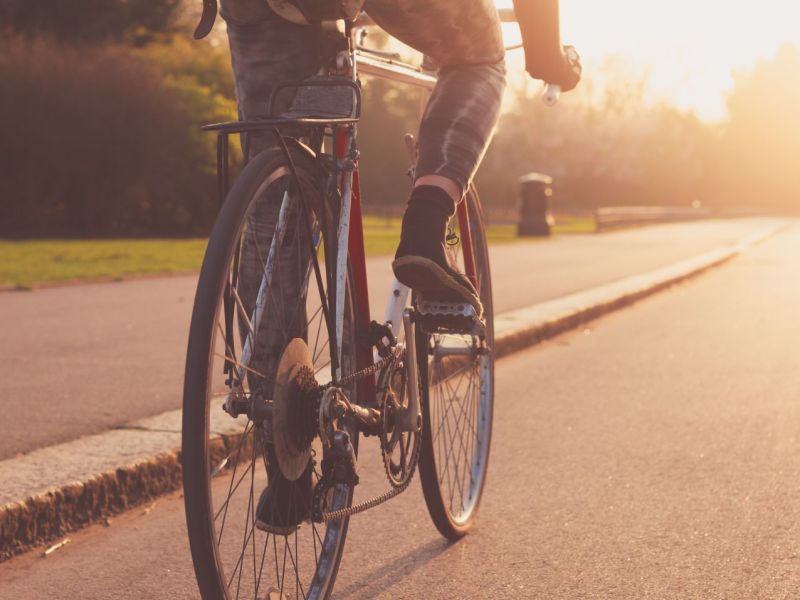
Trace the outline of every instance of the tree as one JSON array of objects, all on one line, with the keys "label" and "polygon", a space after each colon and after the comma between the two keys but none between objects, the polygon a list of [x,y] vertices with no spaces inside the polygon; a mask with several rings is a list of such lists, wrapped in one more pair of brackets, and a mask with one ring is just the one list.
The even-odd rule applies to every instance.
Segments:
[{"label": "tree", "polygon": [[496,206],[513,207],[518,194],[517,177],[532,171],[542,172],[554,177],[556,208],[587,208],[623,204],[690,204],[701,195],[710,135],[709,128],[694,115],[665,104],[654,104],[646,98],[647,76],[616,60],[609,60],[598,69],[600,77],[587,77],[575,91],[563,96],[559,106],[554,109],[544,107],[538,96],[538,90],[519,90],[501,120],[497,135],[479,172],[478,185],[483,197]]},{"label": "tree", "polygon": [[404,207],[412,184],[406,173],[411,162],[404,143],[405,133],[416,134],[420,115],[421,92],[409,86],[378,79],[371,78],[365,81],[362,96],[362,119],[359,125],[359,147],[363,157],[361,161],[361,186],[366,210],[383,210],[388,207]]},{"label": "tree", "polygon": [[715,163],[715,178],[718,183],[716,191],[721,200],[749,206],[766,206],[796,209],[800,190],[800,171],[797,167],[800,146],[800,49],[788,44],[781,47],[773,58],[759,62],[753,71],[736,75],[733,89],[727,101],[730,119],[721,139]]},{"label": "tree", "polygon": [[124,39],[139,41],[153,34],[172,31],[178,22],[181,0],[2,0],[0,7],[0,30],[7,29],[26,35],[50,35],[62,41],[94,42],[104,40],[120,41]]},{"label": "tree", "polygon": [[215,139],[199,130],[200,124],[236,118],[235,102],[191,77],[188,69],[167,69],[124,47],[109,45],[62,45],[49,40],[28,41],[14,37],[0,44],[0,77],[9,93],[0,94],[0,176],[5,190],[0,200],[0,235],[7,237],[69,236],[102,237],[121,235],[163,235],[200,234],[207,231],[216,213],[215,184]]}]

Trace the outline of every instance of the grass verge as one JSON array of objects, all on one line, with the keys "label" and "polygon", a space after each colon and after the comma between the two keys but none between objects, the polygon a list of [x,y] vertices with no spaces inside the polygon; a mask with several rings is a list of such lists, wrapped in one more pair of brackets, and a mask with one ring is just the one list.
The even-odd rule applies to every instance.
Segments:
[{"label": "grass verge", "polygon": [[[194,272],[199,269],[206,246],[206,239],[119,239],[115,240],[54,240],[0,241],[0,285],[28,289],[38,284],[87,279],[120,279],[133,276]],[[365,219],[365,240],[367,256],[389,255],[394,252],[399,238],[400,220],[368,216]],[[510,243],[518,240],[515,225],[490,225],[488,232],[490,243]],[[583,233],[594,231],[593,223],[573,219],[556,223],[556,233]]]}]

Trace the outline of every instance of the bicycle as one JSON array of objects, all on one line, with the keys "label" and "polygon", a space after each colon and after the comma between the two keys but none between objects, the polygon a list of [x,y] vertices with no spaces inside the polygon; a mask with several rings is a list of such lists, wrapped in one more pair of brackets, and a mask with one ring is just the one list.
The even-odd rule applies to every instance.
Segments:
[{"label": "bicycle", "polygon": [[[447,539],[457,540],[472,527],[485,483],[491,438],[494,380],[492,291],[486,232],[477,192],[472,185],[458,209],[450,239],[451,258],[474,283],[485,309],[481,318],[470,305],[428,302],[394,280],[383,321],[372,321],[369,309],[358,168],[357,125],[360,114],[360,72],[431,90],[436,75],[384,52],[363,48],[361,34],[369,23],[367,15],[330,32],[331,48],[326,76],[277,85],[270,106],[282,92],[295,95],[290,112],[264,120],[208,125],[205,130],[217,132],[219,194],[222,206],[212,232],[200,274],[190,328],[184,390],[182,455],[186,517],[197,582],[203,598],[229,598],[251,593],[257,598],[328,598],[333,587],[342,556],[350,516],[372,508],[406,491],[418,467],[425,501],[435,526]],[[291,510],[310,514],[300,525],[266,533],[256,526],[256,496],[270,478],[286,483],[281,494],[292,499]],[[359,436],[377,437],[387,485],[383,493],[356,502]],[[235,133],[272,135],[274,145],[251,159],[228,191],[228,137]],[[312,485],[311,506],[297,506],[307,494]],[[284,132],[300,129],[306,142]]]}]

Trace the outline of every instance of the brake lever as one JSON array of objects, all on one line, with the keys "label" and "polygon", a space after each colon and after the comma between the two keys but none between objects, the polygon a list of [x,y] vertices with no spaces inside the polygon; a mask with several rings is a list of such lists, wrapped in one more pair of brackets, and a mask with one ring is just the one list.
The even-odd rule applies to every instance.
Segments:
[{"label": "brake lever", "polygon": [[[549,107],[555,106],[558,103],[562,90],[560,86],[555,84],[546,83],[542,95],[542,100],[545,105]],[[574,47],[570,46],[565,46],[566,57],[570,64],[579,64],[580,57]]]}]

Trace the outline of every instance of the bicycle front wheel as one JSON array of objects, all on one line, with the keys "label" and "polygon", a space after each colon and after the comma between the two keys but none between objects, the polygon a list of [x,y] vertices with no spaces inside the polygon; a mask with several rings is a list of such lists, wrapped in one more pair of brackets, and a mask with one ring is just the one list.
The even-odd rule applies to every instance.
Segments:
[{"label": "bicycle front wheel", "polygon": [[[307,441],[314,416],[303,413],[303,424],[293,412],[284,426],[301,430],[308,458],[300,465],[300,476],[284,476],[277,457],[286,437],[267,411],[256,413],[254,405],[270,406],[280,357],[290,341],[299,337],[307,344],[315,377],[321,384],[332,380],[338,364],[344,377],[356,370],[353,301],[346,284],[341,353],[331,344],[328,299],[334,296],[332,270],[318,263],[335,261],[338,195],[325,192],[328,179],[312,156],[292,144],[290,150],[300,184],[298,189],[279,149],[265,150],[248,163],[228,195],[211,236],[200,275],[191,323],[184,386],[182,455],[187,526],[198,585],[203,599],[250,598],[327,598],[333,586],[343,550],[348,523],[346,519],[320,524],[310,521],[310,491],[321,473],[316,458],[322,456],[318,438]],[[352,503],[352,488],[337,485],[326,499],[331,510],[345,508]],[[357,448],[357,431],[350,430],[351,441]],[[348,389],[348,397],[355,400],[355,389]]]},{"label": "bicycle front wheel", "polygon": [[430,335],[417,332],[417,348],[422,394],[423,432],[419,467],[423,493],[433,522],[442,535],[453,540],[463,537],[473,524],[485,483],[490,448],[494,397],[493,308],[487,239],[479,200],[475,188],[471,187],[464,199],[469,222],[471,249],[464,242],[464,232],[458,232],[461,241],[450,246],[451,258],[463,272],[467,272],[465,266],[470,260],[474,265],[478,291],[483,305],[486,329],[484,339],[471,335],[438,334]]}]

